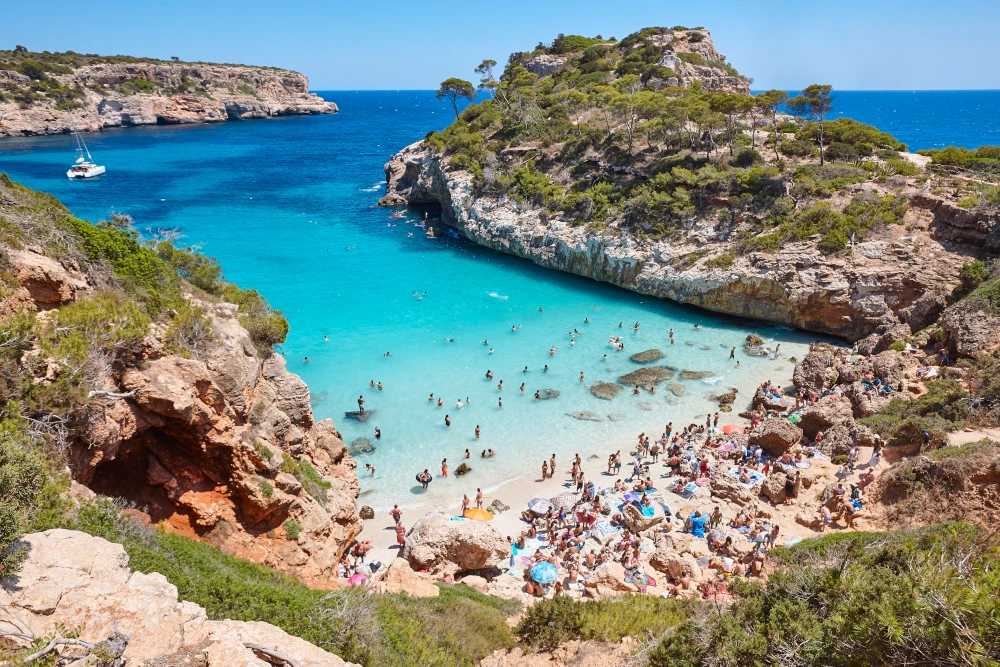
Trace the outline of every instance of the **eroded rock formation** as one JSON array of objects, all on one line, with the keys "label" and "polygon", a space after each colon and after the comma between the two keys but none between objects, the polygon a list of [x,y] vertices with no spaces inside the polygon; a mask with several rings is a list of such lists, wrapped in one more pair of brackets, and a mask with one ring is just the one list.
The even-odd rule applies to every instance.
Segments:
[{"label": "eroded rock formation", "polygon": [[[359,492],[354,462],[330,420],[314,423],[306,383],[286,370],[283,356],[262,354],[239,321],[237,305],[196,301],[211,323],[212,341],[188,358],[166,350],[163,325],[153,325],[131,358],[110,365],[101,388],[113,396],[94,395],[71,429],[67,460],[74,480],[106,496],[127,498],[168,529],[211,541],[234,554],[277,568],[318,587],[336,576],[337,561],[361,528],[355,501]],[[5,300],[3,309],[28,305],[40,310],[73,300],[94,289],[79,271],[30,250],[10,252],[11,272],[22,286]],[[47,376],[35,380],[44,384],[54,379]]]},{"label": "eroded rock formation", "polygon": [[[4,579],[0,594],[0,606],[9,610],[37,636],[57,635],[78,628],[81,639],[95,645],[115,633],[125,635],[127,644],[121,657],[123,667],[138,667],[153,664],[195,664],[207,667],[264,667],[272,662],[263,660],[248,644],[262,646],[286,655],[302,667],[350,667],[350,663],[268,623],[208,619],[204,608],[189,601],[179,602],[177,588],[161,574],[130,571],[129,558],[121,545],[79,532],[59,529],[28,535],[22,541],[29,547],[28,558],[17,575]],[[68,646],[61,650],[66,659],[87,654],[83,648]],[[94,662],[75,662],[71,664],[98,664]]]}]

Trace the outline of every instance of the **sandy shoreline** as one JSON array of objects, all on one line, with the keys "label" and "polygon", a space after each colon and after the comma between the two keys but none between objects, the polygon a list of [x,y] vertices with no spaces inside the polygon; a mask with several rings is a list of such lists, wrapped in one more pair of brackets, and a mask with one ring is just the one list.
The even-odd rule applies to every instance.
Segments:
[{"label": "sandy shoreline", "polygon": [[[518,518],[531,499],[538,497],[551,498],[563,491],[576,489],[570,477],[573,455],[557,455],[555,475],[542,481],[541,466],[543,460],[547,461],[553,452],[538,444],[525,459],[525,471],[522,476],[483,487],[484,498],[483,507],[487,509],[496,498],[511,509],[495,516],[491,524],[504,535],[516,538],[527,526]],[[587,481],[592,481],[598,489],[613,486],[616,479],[626,480],[631,473],[627,460],[637,441],[638,429],[631,438],[620,438],[613,442],[581,444],[578,450]],[[474,471],[467,476],[457,478],[462,484],[456,485],[453,493],[417,507],[405,508],[412,497],[408,492],[401,492],[399,506],[403,508],[402,523],[408,529],[425,514],[436,510],[457,516],[461,514],[462,494],[467,493],[474,508],[477,482]],[[364,528],[357,540],[371,540],[373,547],[368,559],[389,562],[398,555],[394,521],[385,507],[377,507],[374,519],[364,521]],[[737,414],[747,409],[758,386],[757,378],[749,378],[744,382],[736,383],[739,397],[731,413],[720,413],[719,426],[729,423],[743,424],[747,422]],[[782,370],[775,370],[770,379],[781,386],[790,385],[795,364],[784,355],[773,363]],[[693,413],[681,412],[683,417],[666,415],[660,429],[669,421],[673,421],[675,432],[692,423],[704,425],[705,413]],[[621,450],[623,466],[616,476],[607,473],[608,455]],[[800,358],[808,351],[808,345],[788,345],[788,355]],[[658,466],[651,470],[656,487],[662,468]],[[431,484],[441,484],[440,470],[434,468],[435,481]],[[661,433],[657,431],[646,431],[650,439],[657,439]],[[474,469],[479,458],[474,454],[468,464]],[[451,476],[461,460],[453,460]],[[361,506],[365,504],[363,497],[358,501]]]}]

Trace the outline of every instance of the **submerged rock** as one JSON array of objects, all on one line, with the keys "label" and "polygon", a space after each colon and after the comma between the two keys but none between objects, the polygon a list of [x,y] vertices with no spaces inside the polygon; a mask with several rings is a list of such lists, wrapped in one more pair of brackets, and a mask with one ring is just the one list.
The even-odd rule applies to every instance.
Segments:
[{"label": "submerged rock", "polygon": [[673,371],[661,366],[656,366],[652,367],[645,367],[619,377],[619,382],[628,386],[638,386],[648,389],[663,381],[668,380],[673,376]]},{"label": "submerged rock", "polygon": [[630,360],[637,363],[648,363],[662,359],[665,356],[663,352],[657,349],[651,349],[636,353],[630,356]]},{"label": "submerged rock", "polygon": [[366,422],[370,417],[374,415],[375,410],[365,410],[364,412],[356,411],[349,411],[345,412],[345,418],[350,419],[361,422]]},{"label": "submerged rock", "polygon": [[686,392],[686,387],[678,383],[673,382],[668,384],[668,388],[674,395],[679,397],[684,395]]},{"label": "submerged rock", "polygon": [[614,421],[619,421],[625,418],[625,415],[621,413],[611,413],[607,415],[609,420]]},{"label": "submerged rock", "polygon": [[715,396],[711,396],[711,400],[715,401],[721,405],[733,404],[735,402],[738,391],[736,388],[732,388],[729,392],[719,395]]},{"label": "submerged rock", "polygon": [[680,399],[674,396],[666,396],[665,399],[668,404],[673,405],[678,405],[681,403]]},{"label": "submerged rock", "polygon": [[679,374],[680,379],[689,380],[699,380],[714,377],[714,373],[710,371],[698,371],[684,370]]},{"label": "submerged rock", "polygon": [[634,404],[642,410],[643,410],[647,411],[652,410],[652,405],[650,403],[646,402],[639,401]]},{"label": "submerged rock", "polygon": [[362,437],[357,437],[351,444],[348,451],[350,455],[355,456],[371,453],[375,451],[375,448],[369,439]]},{"label": "submerged rock", "polygon": [[567,413],[567,415],[579,420],[599,422],[603,420],[598,414],[588,411],[577,411]]},{"label": "submerged rock", "polygon": [[561,394],[559,390],[551,389],[543,389],[538,391],[538,399],[543,400],[552,399],[557,397]]},{"label": "submerged rock", "polygon": [[590,390],[593,395],[599,398],[607,400],[613,399],[616,395],[622,391],[621,385],[615,383],[605,382],[598,382],[590,387]]}]

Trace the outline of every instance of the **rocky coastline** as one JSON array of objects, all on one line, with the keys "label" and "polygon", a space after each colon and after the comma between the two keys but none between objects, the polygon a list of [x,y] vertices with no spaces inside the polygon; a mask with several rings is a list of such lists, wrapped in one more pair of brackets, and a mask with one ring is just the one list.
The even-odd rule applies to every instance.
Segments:
[{"label": "rocky coastline", "polygon": [[[71,74],[54,74],[49,78],[68,88],[78,91],[79,98],[67,105],[45,97],[25,102],[0,96],[0,137],[64,134],[74,130],[96,132],[106,128],[164,124],[185,124],[268,118],[281,116],[337,113],[337,105],[309,92],[308,78],[301,73],[271,68],[234,65],[146,62],[85,65],[74,69]],[[31,84],[30,78],[18,72],[0,69],[0,91],[23,89]]]},{"label": "rocky coastline", "polygon": [[[584,276],[641,293],[719,312],[856,340],[888,327],[904,325],[914,332],[932,324],[945,307],[945,297],[959,285],[962,262],[1000,245],[999,216],[970,211],[908,184],[903,193],[910,202],[904,225],[888,231],[882,239],[858,244],[851,255],[830,257],[821,253],[813,240],[786,244],[773,254],[755,252],[735,257],[731,267],[712,267],[710,259],[733,248],[733,226],[714,219],[694,219],[681,242],[644,240],[617,228],[603,233],[546,214],[544,210],[511,199],[478,195],[471,173],[449,165],[444,157],[420,142],[407,146],[385,166],[387,193],[379,202],[383,206],[418,205],[440,207],[442,222],[473,243],[532,261],[541,266]],[[881,192],[885,189],[872,182],[853,185],[848,192]]]}]

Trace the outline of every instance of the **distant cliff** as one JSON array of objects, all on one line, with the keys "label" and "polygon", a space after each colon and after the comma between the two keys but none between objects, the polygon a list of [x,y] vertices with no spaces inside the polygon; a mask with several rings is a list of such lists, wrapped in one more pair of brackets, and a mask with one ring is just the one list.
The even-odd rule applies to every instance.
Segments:
[{"label": "distant cliff", "polygon": [[162,124],[216,122],[293,115],[337,113],[337,105],[309,92],[307,77],[299,73],[280,69],[238,65],[170,62],[119,57],[80,56],[76,54],[38,54],[22,50],[0,51],[0,137],[67,133],[75,127],[80,130],[97,131],[109,127]]}]

